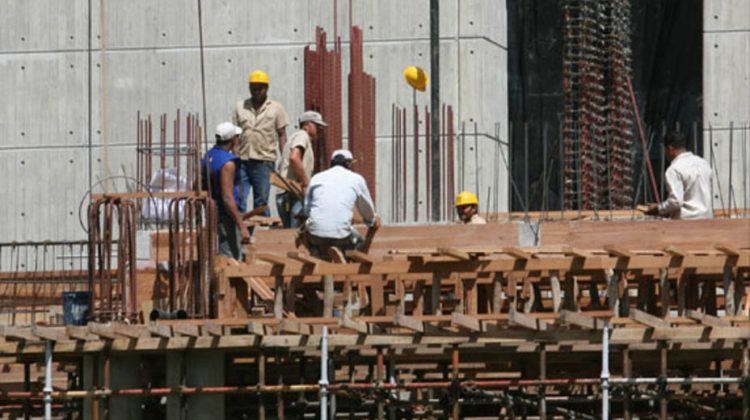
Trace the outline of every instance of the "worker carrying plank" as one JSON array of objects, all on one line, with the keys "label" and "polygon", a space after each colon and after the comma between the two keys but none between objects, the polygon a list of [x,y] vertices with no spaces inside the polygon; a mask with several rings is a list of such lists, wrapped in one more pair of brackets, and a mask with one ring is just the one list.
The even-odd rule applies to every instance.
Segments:
[{"label": "worker carrying plank", "polygon": [[278,172],[283,179],[281,192],[276,197],[277,211],[285,228],[298,227],[299,223],[297,217],[302,210],[303,198],[312,174],[315,160],[312,142],[317,140],[319,130],[327,125],[323,120],[321,114],[315,111],[306,111],[299,118],[299,130],[292,135],[284,148]]},{"label": "worker carrying plank", "polygon": [[[238,152],[239,156],[242,160],[240,172],[242,185],[241,194],[241,207],[244,211],[248,196],[251,190],[253,195],[253,205],[249,208],[260,208],[268,205],[270,186],[270,178],[275,166],[278,147],[284,148],[286,140],[286,127],[288,123],[288,117],[284,108],[279,102],[269,99],[267,95],[269,87],[269,78],[267,74],[259,69],[250,73],[248,80],[251,97],[241,101],[237,102],[232,117],[232,122],[243,129],[242,138]],[[263,215],[271,216],[267,209]]]},{"label": "worker carrying plank", "polygon": [[[340,149],[332,152],[330,168],[314,175],[310,181],[306,194],[303,215],[306,219],[302,235],[312,255],[322,257],[332,249],[339,263],[342,257],[339,251],[354,250],[367,251],[376,231],[380,226],[380,221],[375,212],[374,205],[364,178],[350,169],[354,161],[350,150]],[[366,237],[362,237],[352,225],[353,212],[355,205],[368,229]]]},{"label": "worker carrying plank", "polygon": [[487,224],[486,220],[479,215],[479,205],[477,196],[473,193],[466,191],[459,193],[456,198],[455,205],[460,221],[464,224]]},{"label": "worker carrying plank", "polygon": [[239,172],[240,158],[234,154],[239,146],[242,129],[229,122],[225,122],[217,126],[215,135],[216,143],[213,148],[206,153],[201,162],[203,189],[209,190],[208,183],[210,179],[210,187],[211,197],[215,200],[218,211],[218,224],[219,254],[240,259],[242,254],[241,243],[250,243],[250,234],[248,228],[243,222],[241,212],[240,176]]},{"label": "worker carrying plank", "polygon": [[714,217],[711,207],[711,178],[712,174],[710,166],[704,159],[686,150],[685,136],[679,132],[670,132],[665,136],[663,141],[667,158],[671,162],[666,172],[664,181],[668,195],[667,199],[658,204],[652,204],[646,209],[645,214],[654,215],[676,219],[710,219]]}]

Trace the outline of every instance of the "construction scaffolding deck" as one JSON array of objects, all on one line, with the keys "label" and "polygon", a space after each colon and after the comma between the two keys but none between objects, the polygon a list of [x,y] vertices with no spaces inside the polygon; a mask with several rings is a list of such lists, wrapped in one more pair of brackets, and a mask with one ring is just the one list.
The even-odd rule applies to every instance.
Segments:
[{"label": "construction scaffolding deck", "polygon": [[[295,248],[292,230],[258,230],[244,262],[215,258],[210,317],[180,320],[90,322],[87,326],[4,325],[0,350],[8,380],[0,393],[1,409],[14,415],[38,412],[45,393],[30,371],[43,360],[49,344],[56,371],[52,396],[55,412],[90,418],[253,418],[317,417],[324,394],[336,418],[601,418],[604,395],[615,418],[746,418],[750,412],[748,343],[750,339],[750,222],[746,220],[681,221],[512,223],[477,226],[402,226],[382,228],[369,253],[348,252],[348,263],[321,261]],[[137,275],[137,308],[171,310],[169,284],[161,271],[144,269]],[[321,380],[322,337],[326,336],[327,382]],[[157,239],[151,252],[162,252]],[[101,296],[94,281],[94,296]]]}]

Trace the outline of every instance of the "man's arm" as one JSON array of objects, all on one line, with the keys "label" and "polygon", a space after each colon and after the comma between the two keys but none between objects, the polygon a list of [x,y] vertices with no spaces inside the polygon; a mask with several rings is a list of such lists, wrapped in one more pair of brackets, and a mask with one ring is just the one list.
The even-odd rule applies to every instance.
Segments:
[{"label": "man's arm", "polygon": [[357,195],[356,205],[359,212],[362,217],[364,223],[368,226],[372,226],[375,221],[375,212],[374,205],[367,186],[363,178],[360,178],[356,189]]},{"label": "man's arm", "polygon": [[684,201],[684,188],[681,177],[677,171],[671,170],[667,170],[665,177],[665,184],[666,188],[669,193],[668,198],[658,205],[658,211],[660,215],[665,216],[678,212],[679,212],[683,205]]},{"label": "man's arm", "polygon": [[220,177],[221,195],[224,206],[240,230],[243,243],[249,243],[250,237],[249,230],[242,220],[242,216],[235,202],[234,195],[234,183],[236,167],[235,162],[230,161],[223,166],[220,173]]},{"label": "man's arm", "polygon": [[309,181],[305,172],[302,160],[305,152],[304,148],[298,146],[292,148],[290,155],[289,160],[290,167],[301,185],[303,189],[303,193],[309,182]]},{"label": "man's arm", "polygon": [[286,131],[285,126],[278,129],[277,130],[278,141],[280,150],[284,150],[284,149],[287,139]]}]

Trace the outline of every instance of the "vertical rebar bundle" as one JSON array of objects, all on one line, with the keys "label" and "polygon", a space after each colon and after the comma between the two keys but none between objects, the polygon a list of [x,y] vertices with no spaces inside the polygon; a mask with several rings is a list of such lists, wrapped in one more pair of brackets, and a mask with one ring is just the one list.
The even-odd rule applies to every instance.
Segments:
[{"label": "vertical rebar bundle", "polygon": [[563,89],[564,93],[563,126],[563,161],[564,166],[563,205],[565,209],[603,210],[630,207],[632,198],[632,160],[633,150],[632,127],[632,111],[629,104],[627,84],[632,72],[631,66],[630,31],[630,0],[565,0],[563,4],[564,23]]},{"label": "vertical rebar bundle", "polygon": [[364,177],[370,187],[371,195],[374,201],[376,197],[376,132],[375,125],[376,117],[375,112],[376,98],[375,94],[376,84],[375,78],[364,71],[363,54],[363,34],[362,29],[354,25],[350,29],[351,46],[348,103],[349,133],[348,146],[357,162],[356,171]]}]

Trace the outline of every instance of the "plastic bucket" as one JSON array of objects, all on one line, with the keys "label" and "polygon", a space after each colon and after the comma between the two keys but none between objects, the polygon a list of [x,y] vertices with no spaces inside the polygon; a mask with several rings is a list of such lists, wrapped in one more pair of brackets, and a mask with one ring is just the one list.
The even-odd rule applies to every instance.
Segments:
[{"label": "plastic bucket", "polygon": [[91,294],[87,291],[71,291],[62,293],[64,325],[86,325],[90,315],[90,302]]}]

